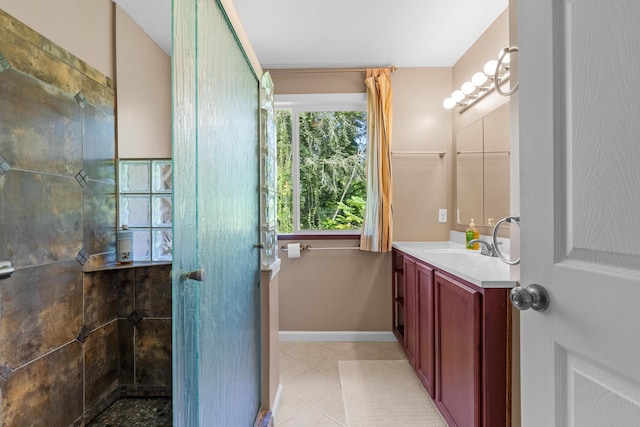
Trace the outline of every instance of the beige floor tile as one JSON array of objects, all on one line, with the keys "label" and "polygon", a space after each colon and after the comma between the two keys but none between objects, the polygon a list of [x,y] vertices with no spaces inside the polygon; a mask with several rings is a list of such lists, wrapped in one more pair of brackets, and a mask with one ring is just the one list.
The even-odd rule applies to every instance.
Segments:
[{"label": "beige floor tile", "polygon": [[333,351],[339,355],[349,351],[353,351],[355,349],[360,345],[362,345],[362,342],[342,341],[329,341],[325,342],[319,342],[318,344],[323,347],[327,348]]},{"label": "beige floor tile", "polygon": [[290,380],[295,377],[311,370],[313,367],[289,355],[285,354],[280,357],[280,382],[284,385]]},{"label": "beige floor tile", "polygon": [[305,411],[309,409],[309,404],[305,402],[301,399],[290,393],[283,388],[282,394],[278,406],[277,411],[275,415],[275,421],[276,425],[283,422],[292,417],[298,412]]},{"label": "beige floor tile", "polygon": [[281,353],[288,354],[292,351],[294,351],[306,345],[306,343],[304,342],[281,341],[279,344],[279,348]]},{"label": "beige floor tile", "polygon": [[377,357],[381,360],[394,360],[407,359],[403,349],[395,342],[367,342],[369,343],[364,343],[364,347],[368,349],[373,357]]},{"label": "beige floor tile", "polygon": [[315,408],[309,407],[294,414],[292,417],[288,418],[282,422],[276,422],[276,426],[281,427],[343,427],[344,425],[333,419]]},{"label": "beige floor tile", "polygon": [[346,425],[347,422],[342,392],[341,391],[329,394],[313,402],[310,402],[311,405],[342,424]]},{"label": "beige floor tile", "polygon": [[282,396],[275,420],[278,427],[338,427],[347,425],[341,388],[338,364],[339,360],[397,360],[406,359],[403,349],[395,342],[282,342],[280,352],[280,372],[283,389]]},{"label": "beige floor tile", "polygon": [[285,386],[287,392],[309,403],[313,403],[331,394],[341,393],[340,382],[314,369],[313,369],[290,380]]},{"label": "beige floor tile", "polygon": [[397,343],[377,342],[364,342],[355,347],[355,348],[340,355],[340,360],[399,360],[406,359],[404,352]]},{"label": "beige floor tile", "polygon": [[339,354],[332,350],[316,342],[312,342],[308,343],[305,343],[297,348],[293,349],[286,354],[313,367],[332,360],[338,360]]},{"label": "beige floor tile", "polygon": [[339,360],[343,360],[339,355],[336,360],[332,360],[321,364],[315,367],[316,370],[334,379],[339,382],[340,381],[339,370],[338,368],[339,364],[338,365]]}]

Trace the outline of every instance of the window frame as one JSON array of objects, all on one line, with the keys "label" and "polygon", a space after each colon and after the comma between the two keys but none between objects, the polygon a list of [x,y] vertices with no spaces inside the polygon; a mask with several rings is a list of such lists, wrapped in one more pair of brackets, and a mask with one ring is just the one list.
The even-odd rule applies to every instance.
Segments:
[{"label": "window frame", "polygon": [[320,94],[274,94],[274,110],[291,110],[292,165],[293,221],[293,233],[278,233],[279,239],[295,238],[299,236],[305,237],[316,236],[359,236],[361,232],[359,229],[345,230],[300,230],[300,141],[299,114],[307,112],[323,112],[360,111],[367,112],[367,93],[324,93]]}]

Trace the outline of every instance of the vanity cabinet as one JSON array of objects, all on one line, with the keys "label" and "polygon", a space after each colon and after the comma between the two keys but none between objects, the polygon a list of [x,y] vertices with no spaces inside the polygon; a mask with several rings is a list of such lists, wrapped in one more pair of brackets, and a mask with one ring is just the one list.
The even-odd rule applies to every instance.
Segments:
[{"label": "vanity cabinet", "polygon": [[415,369],[416,356],[417,352],[418,324],[417,296],[416,263],[414,259],[405,256],[403,264],[404,270],[404,281],[405,297],[404,301],[405,307],[405,323],[404,348],[410,365]]},{"label": "vanity cabinet", "polygon": [[405,322],[405,302],[404,294],[405,296],[404,271],[404,255],[399,251],[393,250],[392,255],[392,314],[393,318],[392,325],[392,331],[396,337],[400,345],[404,348]]},{"label": "vanity cabinet", "polygon": [[[419,379],[449,426],[466,427],[501,427],[510,425],[510,390],[511,314],[508,296],[509,288],[482,288],[459,278],[428,263],[394,248],[393,257],[394,331]],[[400,312],[402,328],[398,324]]]},{"label": "vanity cabinet", "polygon": [[436,405],[450,425],[461,426],[479,426],[481,411],[481,294],[477,290],[436,272],[434,276],[435,285],[436,329]]},{"label": "vanity cabinet", "polygon": [[417,302],[416,263],[414,259],[404,255],[399,252],[394,252],[393,261],[393,312],[394,322],[393,331],[399,342],[403,347],[407,356],[410,365],[415,369],[418,336],[417,331]]},{"label": "vanity cabinet", "polygon": [[435,397],[434,379],[435,373],[434,354],[434,343],[435,339],[433,299],[433,269],[427,265],[399,251],[393,250],[393,331],[404,350],[410,365],[431,397]]},{"label": "vanity cabinet", "polygon": [[417,299],[418,304],[417,321],[416,319],[418,335],[417,339],[418,345],[415,367],[416,374],[427,392],[433,399],[435,395],[435,326],[434,303],[434,270],[422,262],[416,262]]}]

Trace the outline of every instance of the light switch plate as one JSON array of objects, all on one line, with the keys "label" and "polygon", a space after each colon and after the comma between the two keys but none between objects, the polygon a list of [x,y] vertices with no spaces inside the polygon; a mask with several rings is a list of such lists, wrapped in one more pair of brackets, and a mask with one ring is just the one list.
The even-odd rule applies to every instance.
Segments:
[{"label": "light switch plate", "polygon": [[439,222],[447,222],[447,209],[439,209],[439,214],[438,218]]}]

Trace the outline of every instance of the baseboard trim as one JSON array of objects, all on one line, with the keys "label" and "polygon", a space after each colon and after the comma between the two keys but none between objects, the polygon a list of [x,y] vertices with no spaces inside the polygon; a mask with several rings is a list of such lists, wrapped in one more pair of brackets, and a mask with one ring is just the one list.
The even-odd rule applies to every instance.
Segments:
[{"label": "baseboard trim", "polygon": [[396,341],[394,334],[390,331],[279,331],[279,338],[281,342],[288,341],[365,341],[392,342]]}]

